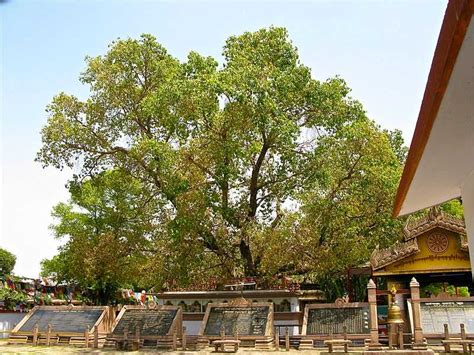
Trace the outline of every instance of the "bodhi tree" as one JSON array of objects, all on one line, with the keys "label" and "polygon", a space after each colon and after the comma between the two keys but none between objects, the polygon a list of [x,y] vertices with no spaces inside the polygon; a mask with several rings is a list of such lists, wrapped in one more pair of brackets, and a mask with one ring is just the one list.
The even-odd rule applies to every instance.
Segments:
[{"label": "bodhi tree", "polygon": [[[79,171],[76,181],[92,179],[109,170],[117,170],[138,182],[146,197],[139,197],[143,203],[153,203],[163,214],[151,222],[158,232],[143,236],[139,243],[152,243],[156,249],[146,256],[150,263],[172,273],[185,274],[196,268],[194,276],[211,274],[240,276],[319,272],[330,257],[338,258],[353,243],[360,243],[360,250],[340,260],[345,266],[358,262],[368,256],[368,248],[377,243],[386,243],[393,235],[393,222],[389,222],[391,199],[395,191],[405,153],[398,132],[385,132],[368,119],[361,104],[349,96],[350,90],[344,81],[337,77],[322,82],[312,78],[310,69],[300,62],[296,48],[289,39],[285,29],[273,27],[230,37],[224,44],[222,65],[214,59],[191,52],[184,62],[174,58],[150,35],[113,42],[105,55],[87,59],[87,67],[79,79],[90,88],[90,95],[85,101],[64,93],[56,96],[48,107],[49,119],[42,131],[43,145],[36,158],[45,166],[74,167]],[[155,250],[169,250],[168,258]]]}]

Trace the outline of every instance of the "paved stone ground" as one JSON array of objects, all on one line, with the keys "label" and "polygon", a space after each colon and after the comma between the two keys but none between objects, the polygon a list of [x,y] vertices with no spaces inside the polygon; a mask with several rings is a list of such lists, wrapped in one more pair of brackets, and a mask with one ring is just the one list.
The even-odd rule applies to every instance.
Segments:
[{"label": "paved stone ground", "polygon": [[[203,355],[218,354],[212,351],[207,352],[201,351],[136,351],[119,352],[119,351],[96,349],[88,349],[76,347],[68,347],[54,346],[50,347],[42,346],[16,345],[8,345],[6,341],[0,339],[0,354],[76,354],[80,353],[87,354],[102,354],[111,355],[120,354],[122,355],[159,353],[173,355]],[[242,348],[238,350],[238,354],[252,355],[256,355],[264,353],[278,353],[292,355],[298,354],[303,355],[315,354],[316,355],[330,355],[326,352],[307,350],[300,351],[293,349],[287,352],[283,349],[279,351],[258,351]],[[442,353],[443,351],[442,347],[435,347],[434,349],[436,353]],[[361,355],[362,351],[358,352],[350,352],[346,355]],[[342,352],[338,352],[335,354],[345,354]]]},{"label": "paved stone ground", "polygon": [[[49,347],[45,346],[17,345],[16,344],[12,345],[7,344],[8,339],[0,339],[0,354],[77,354],[81,353],[86,354],[124,355],[139,354],[155,354],[159,353],[173,355],[198,355],[223,354],[210,351],[158,351],[147,350],[137,351],[126,351],[128,352],[110,350],[96,349],[90,349],[75,347],[53,346]],[[315,354],[320,355],[327,354],[329,353],[321,353],[318,351],[299,351],[295,349],[291,349],[288,353],[283,348],[278,351],[257,351],[245,348],[240,348],[237,354],[254,355],[265,353],[271,354],[280,352],[284,354],[292,355],[297,354],[304,355]],[[351,352],[346,355],[361,355],[361,352]]]},{"label": "paved stone ground", "polygon": [[[15,345],[9,345],[4,342],[0,342],[0,354],[73,354],[77,353],[92,354],[104,354],[108,355],[123,354],[131,355],[132,354],[143,354],[160,353],[174,355],[198,355],[218,354],[213,352],[195,351],[166,351],[162,352],[154,351],[136,351],[120,352],[108,350],[102,350],[100,349],[96,350],[81,348],[53,346],[54,347],[39,346]],[[280,352],[293,355],[296,354],[320,354],[317,352],[292,350],[288,352],[280,350]],[[249,350],[245,349],[240,349],[237,354],[254,355],[261,354],[262,351]],[[276,351],[269,351],[266,353],[276,353]],[[351,353],[360,355],[362,353]]]}]

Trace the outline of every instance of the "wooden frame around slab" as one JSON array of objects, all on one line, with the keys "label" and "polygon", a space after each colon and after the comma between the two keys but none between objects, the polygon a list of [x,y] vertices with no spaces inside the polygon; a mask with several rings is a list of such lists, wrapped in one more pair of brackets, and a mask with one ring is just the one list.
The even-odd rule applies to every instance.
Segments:
[{"label": "wooden frame around slab", "polygon": [[[274,333],[274,328],[273,315],[274,311],[273,307],[273,303],[267,302],[256,302],[254,303],[250,302],[246,304],[224,303],[211,303],[207,305],[206,311],[203,319],[201,323],[199,332],[197,336],[205,338],[209,340],[216,340],[221,338],[220,335],[214,336],[209,336],[204,334],[208,319],[212,308],[233,308],[240,307],[244,308],[261,307],[269,307],[269,311],[267,316],[267,320],[266,327],[264,335],[238,335],[238,339],[249,340],[265,339],[269,337],[273,337]],[[226,337],[233,337],[231,334]]]},{"label": "wooden frame around slab", "polygon": [[[446,297],[438,298],[420,298],[420,309],[422,303],[432,303],[455,302],[469,302],[474,303],[474,297]],[[423,336],[428,339],[444,339],[444,332],[440,333],[426,333],[423,329]],[[411,332],[413,333],[413,309],[412,311],[413,304],[411,299],[407,299]],[[449,329],[450,336],[460,336],[460,329]],[[465,332],[468,339],[474,339],[474,333],[469,333]],[[420,325],[422,323],[420,318]],[[421,318],[421,313],[419,317]]]},{"label": "wooden frame around slab", "polygon": [[[306,334],[307,330],[309,314],[309,309],[334,309],[357,308],[367,308],[369,315],[369,323],[371,318],[369,303],[363,302],[356,302],[352,303],[347,303],[337,304],[333,303],[329,304],[306,304],[304,312],[302,330],[302,336],[307,339],[319,340],[323,340],[328,339],[329,334],[315,335],[317,334]],[[349,332],[347,335],[348,339],[370,339],[370,333],[351,334]],[[332,337],[334,338],[338,338],[343,336],[343,334],[333,334]]]},{"label": "wooden frame around slab", "polygon": [[[109,306],[35,306],[16,326],[12,331],[12,335],[19,335],[32,336],[34,332],[30,331],[20,331],[21,327],[34,315],[36,311],[40,310],[61,311],[69,311],[73,310],[77,311],[84,310],[102,310],[102,313],[99,317],[95,323],[90,329],[89,334],[93,335],[94,327],[97,326],[99,334],[106,334],[110,330],[108,325],[113,323],[108,319],[112,313]],[[71,337],[84,336],[86,327],[83,332],[75,333],[77,332],[57,332],[53,327],[51,334],[53,336],[67,337]]]},{"label": "wooden frame around slab", "polygon": [[[160,340],[169,338],[176,331],[178,338],[182,337],[183,328],[182,324],[183,320],[183,313],[181,307],[177,306],[158,305],[154,308],[150,309],[150,311],[157,310],[176,310],[177,312],[166,335],[156,335],[152,336],[148,335],[140,335],[140,339],[145,340]],[[116,341],[123,341],[124,335],[114,335],[113,332],[116,327],[127,310],[132,310],[136,309],[143,310],[147,309],[146,307],[139,305],[126,305],[122,307],[120,312],[116,318],[113,325],[107,338]],[[133,333],[128,333],[128,339],[133,339],[136,335]]]}]

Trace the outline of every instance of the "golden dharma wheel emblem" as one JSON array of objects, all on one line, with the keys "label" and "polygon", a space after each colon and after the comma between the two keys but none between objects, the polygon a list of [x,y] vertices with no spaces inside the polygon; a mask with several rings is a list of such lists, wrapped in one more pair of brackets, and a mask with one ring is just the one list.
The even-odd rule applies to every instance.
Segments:
[{"label": "golden dharma wheel emblem", "polygon": [[448,249],[449,241],[447,236],[443,234],[438,233],[434,233],[429,236],[427,240],[428,249],[432,252],[435,253],[442,253],[446,251]]}]

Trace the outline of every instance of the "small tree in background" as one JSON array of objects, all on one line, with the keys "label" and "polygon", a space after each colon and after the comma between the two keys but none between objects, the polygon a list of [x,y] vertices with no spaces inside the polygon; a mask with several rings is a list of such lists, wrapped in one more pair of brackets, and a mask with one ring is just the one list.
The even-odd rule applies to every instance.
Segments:
[{"label": "small tree in background", "polygon": [[11,274],[14,268],[16,261],[16,256],[10,252],[2,248],[0,248],[0,276],[5,276]]}]

